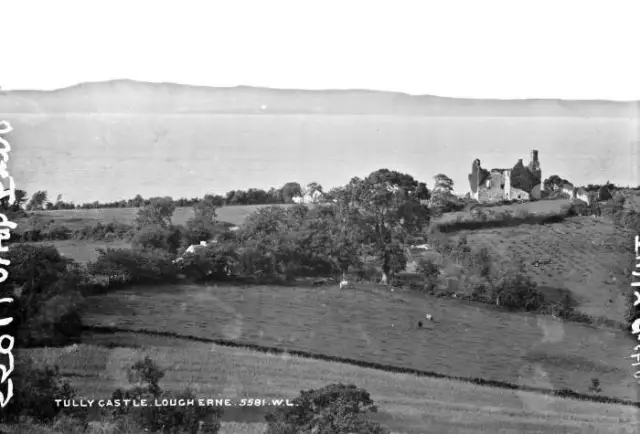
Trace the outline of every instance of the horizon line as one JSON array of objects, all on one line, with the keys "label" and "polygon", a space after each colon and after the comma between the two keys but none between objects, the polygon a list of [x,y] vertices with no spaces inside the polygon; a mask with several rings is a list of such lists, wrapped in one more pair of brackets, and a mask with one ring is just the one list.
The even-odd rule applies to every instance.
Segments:
[{"label": "horizon line", "polygon": [[120,82],[127,82],[145,85],[167,85],[206,89],[239,89],[244,88],[260,90],[276,91],[305,92],[313,93],[332,92],[349,92],[393,94],[417,98],[435,98],[455,100],[462,100],[514,102],[539,101],[582,102],[604,102],[620,104],[640,104],[640,99],[609,99],[587,98],[583,99],[563,98],[556,97],[552,98],[542,98],[536,97],[514,98],[480,97],[464,97],[446,96],[434,94],[417,94],[391,90],[372,89],[362,88],[333,88],[311,89],[274,87],[253,85],[217,86],[192,84],[167,81],[151,81],[126,78],[118,78],[114,79],[93,81],[85,81],[62,87],[51,89],[4,89],[0,86],[0,94],[8,94],[14,92],[31,92],[44,93],[59,92],[87,85],[95,85]]}]

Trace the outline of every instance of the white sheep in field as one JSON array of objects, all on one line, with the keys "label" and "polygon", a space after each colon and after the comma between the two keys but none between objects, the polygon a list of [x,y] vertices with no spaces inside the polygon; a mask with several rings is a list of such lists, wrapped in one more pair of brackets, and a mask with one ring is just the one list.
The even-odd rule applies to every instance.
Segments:
[{"label": "white sheep in field", "polygon": [[425,317],[426,320],[431,321],[433,320],[433,318],[431,314],[426,314]]}]

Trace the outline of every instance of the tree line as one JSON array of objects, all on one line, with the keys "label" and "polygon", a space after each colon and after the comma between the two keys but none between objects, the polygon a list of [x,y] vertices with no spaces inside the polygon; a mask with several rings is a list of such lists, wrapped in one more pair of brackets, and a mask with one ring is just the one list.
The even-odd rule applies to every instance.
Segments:
[{"label": "tree line", "polygon": [[[236,205],[254,205],[287,204],[294,203],[294,198],[312,194],[317,191],[323,193],[323,187],[315,181],[303,186],[297,182],[286,182],[280,189],[272,187],[268,190],[257,188],[250,188],[246,190],[231,190],[224,195],[208,194],[204,196],[218,207]],[[18,207],[25,207],[27,211],[46,210],[89,209],[120,208],[137,208],[149,205],[151,198],[144,198],[139,194],[132,198],[125,200],[103,202],[97,201],[77,204],[63,200],[62,195],[58,195],[56,200],[50,200],[48,192],[43,190],[35,192],[28,201],[27,193],[23,190],[17,190],[20,199],[16,201]],[[203,200],[203,198],[186,198],[172,199],[176,207],[189,207]]]}]

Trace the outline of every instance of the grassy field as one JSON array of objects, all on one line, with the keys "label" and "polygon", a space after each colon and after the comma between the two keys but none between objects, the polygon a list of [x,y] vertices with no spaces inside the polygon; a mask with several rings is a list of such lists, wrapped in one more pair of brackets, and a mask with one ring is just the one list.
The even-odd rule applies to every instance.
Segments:
[{"label": "grassy field", "polygon": [[74,260],[77,262],[84,263],[95,260],[98,257],[97,248],[129,248],[131,247],[130,243],[123,241],[114,241],[110,242],[104,241],[76,240],[70,239],[72,240],[61,240],[49,242],[23,243],[27,245],[31,244],[36,245],[42,245],[53,244],[61,254]]},{"label": "grassy field", "polygon": [[[89,224],[116,222],[131,224],[134,222],[138,208],[107,208],[103,209],[38,211],[37,215],[41,216],[46,219],[51,219],[61,223],[73,230]],[[244,206],[230,206],[222,207],[217,210],[218,219],[223,222],[227,222],[240,226],[246,217],[258,209],[267,205],[246,205]],[[186,224],[187,220],[191,217],[193,212],[191,207],[177,207],[171,221],[175,224]],[[277,206],[288,207],[293,206],[289,204],[283,204]]]},{"label": "grassy field", "polygon": [[[527,314],[502,312],[490,307],[470,305],[458,301],[427,298],[412,294],[362,287],[355,291],[340,291],[337,287],[201,286],[182,285],[131,289],[89,298],[84,318],[88,325],[121,327],[130,330],[166,331],[180,335],[234,340],[240,342],[300,350],[457,376],[474,377],[552,389],[569,388],[586,394],[592,378],[599,378],[604,395],[636,400],[637,396],[629,354],[633,342],[619,330],[604,329]],[[416,326],[427,311],[436,319],[421,329]]]},{"label": "grassy field", "polygon": [[[543,225],[523,225],[519,227],[458,232],[457,236],[465,234],[472,245],[489,247],[496,257],[506,260],[520,258],[526,261],[526,271],[538,284],[540,289],[550,298],[556,297],[563,292],[569,291],[577,301],[579,310],[589,315],[605,317],[617,321],[621,321],[625,311],[625,297],[628,291],[627,281],[631,271],[624,269],[629,263],[634,234],[613,225],[604,220],[596,220],[586,217],[568,219],[562,223]],[[533,265],[535,261],[539,261],[538,266]]]},{"label": "grassy field", "polygon": [[[525,211],[535,214],[543,214],[558,213],[562,211],[563,207],[568,206],[571,202],[567,199],[557,199],[553,200],[544,200],[532,202],[517,203],[506,205],[502,205],[487,207],[483,208],[485,212],[491,212],[498,213],[510,210],[514,212]],[[457,211],[459,212],[445,213],[437,220],[440,222],[446,222],[454,220],[459,217],[469,217],[469,211]]]},{"label": "grassy field", "polygon": [[[36,213],[44,218],[58,221],[71,229],[76,229],[88,224],[116,222],[132,224],[136,218],[137,208],[106,208],[104,209],[71,210],[40,211]],[[492,207],[487,209],[498,212],[510,209],[514,211],[524,210],[534,213],[548,213],[561,211],[562,207],[569,204],[569,200],[548,200],[535,202]],[[217,211],[219,220],[237,225],[241,225],[246,217],[258,209],[267,205],[241,205],[221,207]],[[192,207],[177,207],[172,220],[176,224],[184,224],[192,214]],[[460,216],[469,215],[465,210],[460,212],[444,214],[438,221],[445,221],[452,220]],[[283,204],[277,206],[288,207],[293,206],[290,204]]]},{"label": "grassy field", "polygon": [[[189,386],[201,397],[250,398],[292,398],[298,395],[301,389],[318,388],[333,382],[353,383],[368,390],[379,408],[376,418],[396,432],[409,433],[589,433],[632,433],[638,430],[637,409],[623,406],[598,404],[546,396],[535,393],[484,387],[462,382],[391,373],[341,364],[288,356],[271,355],[244,349],[236,349],[175,339],[152,337],[127,332],[113,335],[87,335],[75,353],[62,348],[27,350],[37,362],[48,365],[57,364],[83,397],[105,399],[116,387],[127,387],[125,368],[147,355],[167,371],[160,385],[166,389],[179,390]],[[241,412],[229,411],[225,418],[241,422],[258,422],[264,413],[251,408]],[[261,432],[259,425],[234,425],[227,421],[224,432]]]}]

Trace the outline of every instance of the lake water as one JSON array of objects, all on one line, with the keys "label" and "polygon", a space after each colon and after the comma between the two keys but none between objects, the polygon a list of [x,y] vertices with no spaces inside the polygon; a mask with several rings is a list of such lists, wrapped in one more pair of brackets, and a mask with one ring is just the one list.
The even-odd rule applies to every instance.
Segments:
[{"label": "lake water", "polygon": [[406,172],[432,186],[432,177],[441,171],[454,179],[457,192],[468,192],[467,178],[473,159],[480,158],[484,168],[510,167],[520,158],[528,163],[531,149],[538,149],[544,178],[556,173],[578,184],[610,181],[626,185],[640,185],[638,149],[640,134],[638,119],[559,118],[503,118],[387,116],[251,115],[165,115],[71,114],[67,115],[1,114],[15,129],[7,138],[12,146],[10,169],[18,187],[31,193],[39,189],[47,189],[51,199],[62,193],[64,199],[78,202],[129,198],[139,193],[146,197],[161,195],[194,197],[209,193],[222,193],[234,189],[279,187],[291,179],[305,184],[316,180],[327,188],[346,183],[353,176],[365,176],[372,171],[384,167]]}]

